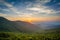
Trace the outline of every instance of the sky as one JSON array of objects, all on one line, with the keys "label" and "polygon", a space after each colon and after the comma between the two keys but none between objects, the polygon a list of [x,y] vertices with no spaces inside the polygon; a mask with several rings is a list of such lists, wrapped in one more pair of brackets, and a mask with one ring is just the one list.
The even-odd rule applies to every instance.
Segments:
[{"label": "sky", "polygon": [[60,21],[60,0],[0,0],[0,16],[5,17],[10,20],[12,21],[19,20],[28,22],[32,22],[45,21]]}]

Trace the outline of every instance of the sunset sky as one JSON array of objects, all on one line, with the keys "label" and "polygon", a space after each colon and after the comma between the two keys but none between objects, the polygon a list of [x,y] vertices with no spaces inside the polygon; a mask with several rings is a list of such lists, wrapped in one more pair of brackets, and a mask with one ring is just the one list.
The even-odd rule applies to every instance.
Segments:
[{"label": "sunset sky", "polygon": [[5,17],[8,19],[13,21],[18,20],[29,22],[33,22],[42,21],[59,21],[60,19],[60,0],[0,0],[0,16]]}]

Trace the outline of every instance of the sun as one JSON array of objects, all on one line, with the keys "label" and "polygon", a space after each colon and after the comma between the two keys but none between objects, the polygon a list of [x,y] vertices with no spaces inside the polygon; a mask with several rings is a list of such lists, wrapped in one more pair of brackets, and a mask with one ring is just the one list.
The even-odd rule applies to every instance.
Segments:
[{"label": "sun", "polygon": [[27,22],[32,23],[32,19],[31,18],[27,18],[26,20]]},{"label": "sun", "polygon": [[23,21],[27,22],[32,23],[33,19],[31,18],[21,18],[21,21]]}]

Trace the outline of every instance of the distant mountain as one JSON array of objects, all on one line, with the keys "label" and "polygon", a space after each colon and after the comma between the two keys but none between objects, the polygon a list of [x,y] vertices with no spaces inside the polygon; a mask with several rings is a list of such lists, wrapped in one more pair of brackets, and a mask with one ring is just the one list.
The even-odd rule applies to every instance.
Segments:
[{"label": "distant mountain", "polygon": [[60,21],[48,21],[44,22],[38,22],[32,23],[42,28],[43,29],[49,29],[60,28]]},{"label": "distant mountain", "polygon": [[40,28],[30,23],[22,21],[11,21],[3,17],[0,17],[0,31],[3,32],[34,32],[38,30]]},{"label": "distant mountain", "polygon": [[[35,23],[35,25],[27,22],[21,21],[11,21],[3,17],[0,17],[0,32],[25,32],[23,33],[27,32],[25,33],[38,32],[52,32],[59,31],[60,33],[59,29],[60,31],[60,24],[57,22],[53,23],[55,22],[47,22],[39,23]],[[45,30],[43,29],[46,28]],[[37,26],[36,27],[36,25],[37,25]],[[48,29],[47,30],[47,28],[48,28]],[[50,28],[50,29],[49,30],[49,28]]]}]

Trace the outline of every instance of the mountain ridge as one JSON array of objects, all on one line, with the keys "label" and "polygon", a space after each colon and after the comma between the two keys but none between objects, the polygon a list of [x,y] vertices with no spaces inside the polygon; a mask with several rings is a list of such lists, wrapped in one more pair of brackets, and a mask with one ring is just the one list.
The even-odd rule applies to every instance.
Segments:
[{"label": "mountain ridge", "polygon": [[10,31],[23,32],[33,32],[37,30],[39,28],[33,24],[27,22],[21,21],[11,21],[3,17],[0,17],[0,31],[8,31],[6,30]]}]

